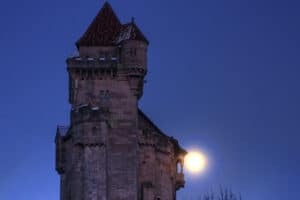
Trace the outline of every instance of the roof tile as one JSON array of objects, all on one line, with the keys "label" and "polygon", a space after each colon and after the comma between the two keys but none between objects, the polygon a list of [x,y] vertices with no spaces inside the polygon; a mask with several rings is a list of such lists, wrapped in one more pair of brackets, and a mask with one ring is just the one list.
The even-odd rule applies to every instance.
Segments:
[{"label": "roof tile", "polygon": [[108,2],[106,2],[92,22],[84,34],[76,43],[77,47],[84,46],[108,46],[115,45],[125,40],[137,40],[144,41],[148,44],[148,41],[143,34],[139,29],[134,22],[122,25],[120,21],[112,8]]}]

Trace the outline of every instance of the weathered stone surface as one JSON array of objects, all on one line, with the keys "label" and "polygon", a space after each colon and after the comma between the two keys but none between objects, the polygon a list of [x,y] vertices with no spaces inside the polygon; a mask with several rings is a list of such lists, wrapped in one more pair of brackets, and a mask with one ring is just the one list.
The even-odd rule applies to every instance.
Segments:
[{"label": "weathered stone surface", "polygon": [[61,179],[61,200],[172,200],[176,199],[176,190],[184,186],[184,176],[177,168],[179,162],[182,167],[185,152],[175,139],[164,134],[138,107],[138,101],[143,93],[144,78],[147,72],[147,51],[148,41],[127,39],[136,37],[123,37],[122,42],[111,46],[79,46],[79,56],[66,59],[69,76],[69,101],[72,106],[70,117],[71,117],[70,127],[58,127],[56,137],[56,169]]}]

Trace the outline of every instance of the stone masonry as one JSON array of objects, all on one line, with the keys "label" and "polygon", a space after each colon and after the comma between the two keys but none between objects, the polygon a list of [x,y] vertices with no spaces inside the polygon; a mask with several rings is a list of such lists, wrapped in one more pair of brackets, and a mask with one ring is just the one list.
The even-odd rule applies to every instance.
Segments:
[{"label": "stone masonry", "polygon": [[105,3],[82,37],[76,43],[79,54],[67,58],[67,69],[69,76],[69,101],[72,107],[70,113],[70,127],[58,126],[55,140],[56,146],[56,169],[60,177],[60,200],[175,200],[177,190],[184,186],[183,159],[186,153],[175,139],[164,134],[138,107],[138,102],[143,93],[144,78],[147,72],[147,50],[149,42],[137,26],[133,20],[125,25],[121,23],[109,4]]}]

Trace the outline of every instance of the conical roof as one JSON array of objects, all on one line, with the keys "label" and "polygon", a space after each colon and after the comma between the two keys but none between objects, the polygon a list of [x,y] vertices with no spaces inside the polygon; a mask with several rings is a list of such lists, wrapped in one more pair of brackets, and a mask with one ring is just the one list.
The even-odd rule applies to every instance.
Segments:
[{"label": "conical roof", "polygon": [[77,47],[84,46],[108,46],[115,45],[125,40],[139,40],[144,41],[148,44],[148,41],[143,34],[139,29],[134,22],[122,25],[111,6],[108,2],[106,2],[83,35],[76,43]]}]

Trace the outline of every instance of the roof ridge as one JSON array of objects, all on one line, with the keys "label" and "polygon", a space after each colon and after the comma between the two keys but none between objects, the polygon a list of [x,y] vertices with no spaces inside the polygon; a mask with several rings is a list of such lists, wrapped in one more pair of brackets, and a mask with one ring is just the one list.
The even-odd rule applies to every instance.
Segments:
[{"label": "roof ridge", "polygon": [[115,36],[119,33],[122,26],[122,25],[118,17],[109,3],[106,1],[105,3],[98,13],[94,18],[83,35],[76,43],[77,47],[82,46],[89,46],[106,45],[110,45],[110,44]]},{"label": "roof ridge", "polygon": [[172,138],[166,134],[159,128],[158,127],[144,112],[139,108],[138,107],[138,112],[153,126],[158,132],[160,134],[169,138]]},{"label": "roof ridge", "polygon": [[[136,40],[143,41],[149,44],[149,42],[146,38],[142,32],[138,27],[133,19],[128,23],[122,24],[118,17],[109,3],[106,1],[83,35],[76,43],[77,49],[81,46],[113,46],[125,40]],[[128,29],[129,26],[133,28]]]}]

